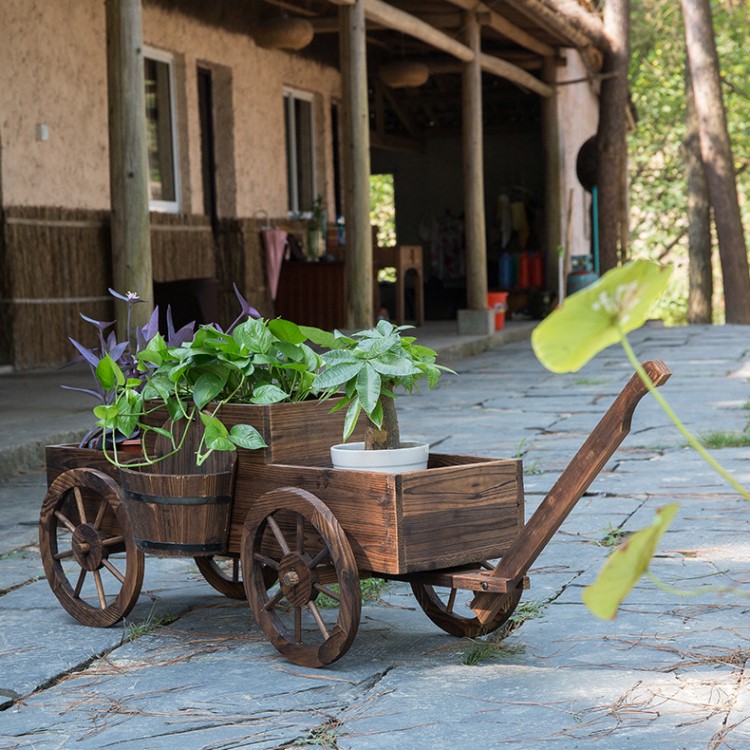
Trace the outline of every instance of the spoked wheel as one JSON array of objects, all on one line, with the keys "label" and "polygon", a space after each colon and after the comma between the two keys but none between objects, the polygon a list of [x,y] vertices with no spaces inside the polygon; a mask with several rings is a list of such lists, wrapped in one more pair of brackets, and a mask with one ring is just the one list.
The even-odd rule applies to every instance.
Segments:
[{"label": "spoked wheel", "polygon": [[205,579],[215,590],[232,599],[242,599],[246,598],[242,577],[239,557],[206,556],[193,558],[198,568]]},{"label": "spoked wheel", "polygon": [[[505,594],[497,594],[503,601],[497,614],[489,623],[482,624],[468,605],[474,597],[473,592],[462,589],[434,586],[412,581],[411,586],[414,595],[424,612],[431,621],[443,630],[453,636],[472,638],[494,632],[508,620],[515,610],[521,598],[522,590],[520,586]],[[487,568],[492,567],[486,564]]]},{"label": "spoked wheel", "polygon": [[121,490],[114,480],[98,470],[82,468],[68,470],[55,479],[44,498],[40,515],[40,549],[46,576],[52,590],[64,608],[82,624],[99,627],[108,627],[118,622],[130,612],[138,599],[144,575],[144,554],[136,547],[127,514],[121,500]]},{"label": "spoked wheel", "polygon": [[[266,493],[254,505],[245,522],[242,545],[242,570],[246,592],[256,619],[267,638],[285,657],[302,666],[319,667],[332,663],[346,653],[354,639],[359,623],[361,608],[361,596],[356,562],[349,543],[339,523],[324,503],[311,493],[297,488],[284,488]],[[275,572],[278,580],[268,589],[266,583],[267,568]]]},{"label": "spoked wheel", "polygon": [[[207,582],[216,590],[226,596],[233,599],[242,600],[247,598],[244,586],[239,556],[205,556],[193,558],[199,571]],[[268,566],[263,566],[263,577],[267,589],[273,586],[277,579],[276,571]]]}]

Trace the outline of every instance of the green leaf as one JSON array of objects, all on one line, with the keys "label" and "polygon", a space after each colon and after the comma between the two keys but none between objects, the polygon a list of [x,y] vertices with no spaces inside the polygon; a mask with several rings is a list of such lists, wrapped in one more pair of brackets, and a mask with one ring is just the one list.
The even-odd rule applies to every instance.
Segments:
[{"label": "green leaf", "polygon": [[540,362],[548,369],[557,373],[577,371],[600,351],[621,340],[621,332],[627,333],[639,327],[646,321],[650,308],[667,287],[672,270],[647,260],[636,260],[611,270],[593,284],[569,296],[560,308],[554,311],[533,330],[532,346]]},{"label": "green leaf", "polygon": [[336,364],[328,367],[315,378],[314,385],[317,389],[324,390],[339,386],[356,377],[361,369],[366,365],[362,361],[354,363],[346,363]]},{"label": "green leaf", "polygon": [[281,341],[276,343],[276,347],[285,357],[294,362],[302,362],[304,357],[303,353],[297,345]]},{"label": "green leaf", "polygon": [[421,371],[413,362],[403,356],[393,353],[386,353],[376,359],[369,361],[370,366],[382,375],[393,377],[399,377],[419,374]]},{"label": "green leaf", "polygon": [[161,365],[164,359],[162,355],[159,351],[148,349],[146,349],[138,353],[137,358],[139,362],[148,362],[157,366],[157,367]]},{"label": "green leaf", "polygon": [[310,341],[314,344],[329,349],[335,348],[341,344],[333,333],[315,327],[305,326],[301,326],[300,329],[301,333]]},{"label": "green leaf", "polygon": [[193,387],[193,399],[198,409],[202,409],[219,395],[226,384],[228,377],[228,372],[224,371],[222,376],[213,371],[209,371],[204,373],[198,378]]},{"label": "green leaf", "polygon": [[100,426],[110,429],[114,429],[115,421],[119,415],[119,407],[115,404],[110,405],[99,405],[93,408],[93,412],[99,421]]},{"label": "green leaf", "polygon": [[204,437],[206,445],[211,447],[219,440],[228,436],[228,430],[221,420],[205,412],[200,412],[200,417],[205,429]]},{"label": "green leaf", "polygon": [[367,365],[360,370],[357,376],[356,389],[359,401],[363,409],[369,416],[374,410],[379,401],[381,390],[381,377],[371,366]]},{"label": "green leaf", "polygon": [[661,537],[669,527],[678,508],[679,504],[670,504],[659,509],[652,525],[635,533],[610,555],[595,582],[583,590],[583,601],[593,614],[603,619],[613,619],[616,615],[619,606],[648,567]]},{"label": "green leaf", "polygon": [[288,394],[276,385],[269,384],[260,386],[254,389],[252,397],[250,400],[252,404],[260,404],[264,405],[282,402],[289,399]]},{"label": "green leaf", "polygon": [[236,446],[250,450],[254,450],[267,447],[267,445],[260,433],[255,428],[250,425],[244,424],[240,424],[232,427],[228,437]]},{"label": "green leaf", "polygon": [[268,321],[268,329],[281,341],[295,345],[302,344],[308,338],[298,325],[290,321],[278,318]]},{"label": "green leaf", "polygon": [[213,436],[206,438],[206,444],[210,451],[208,452],[217,450],[222,451],[232,451],[236,450],[236,445],[228,436]]},{"label": "green leaf", "polygon": [[96,367],[95,374],[99,382],[105,390],[113,390],[116,385],[124,385],[125,381],[125,377],[120,367],[108,353],[99,362]]},{"label": "green leaf", "polygon": [[351,402],[347,411],[345,419],[343,438],[345,442],[352,434],[356,426],[361,410],[361,406],[358,399],[354,398]]}]

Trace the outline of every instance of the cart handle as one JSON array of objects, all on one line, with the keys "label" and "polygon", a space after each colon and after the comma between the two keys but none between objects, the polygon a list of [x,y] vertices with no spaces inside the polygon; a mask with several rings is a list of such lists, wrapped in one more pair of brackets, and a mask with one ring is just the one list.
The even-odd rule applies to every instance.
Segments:
[{"label": "cart handle", "polygon": [[[585,492],[630,431],[632,415],[638,403],[648,391],[640,376],[635,373],[553,486],[545,498],[526,524],[513,544],[494,569],[492,576],[507,579],[509,591],[518,584]],[[470,604],[481,623],[489,622],[503,605],[503,595],[478,593]],[[661,359],[644,363],[643,367],[655,386],[660,386],[670,378],[671,372]]]}]

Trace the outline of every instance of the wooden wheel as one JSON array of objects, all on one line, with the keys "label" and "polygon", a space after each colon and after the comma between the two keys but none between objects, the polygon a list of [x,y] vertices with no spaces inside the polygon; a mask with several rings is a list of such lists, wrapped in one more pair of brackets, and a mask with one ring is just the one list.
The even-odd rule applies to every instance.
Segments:
[{"label": "wooden wheel", "polygon": [[518,587],[505,594],[497,594],[503,601],[497,615],[487,624],[482,625],[468,605],[474,595],[470,590],[434,586],[412,581],[411,586],[413,593],[424,612],[431,621],[443,630],[453,636],[472,638],[494,632],[510,618],[519,603],[522,593],[522,587]]},{"label": "wooden wheel", "polygon": [[144,554],[136,547],[127,514],[121,500],[121,491],[116,482],[105,474],[95,469],[80,468],[68,470],[56,478],[47,492],[42,505],[39,532],[41,557],[50,587],[64,608],[82,624],[99,627],[109,627],[124,618],[135,605],[141,589],[144,572]]},{"label": "wooden wheel", "polygon": [[205,579],[215,590],[232,599],[245,599],[245,592],[242,577],[239,557],[208,556],[193,558],[198,568]]},{"label": "wooden wheel", "polygon": [[[240,600],[247,599],[244,586],[239,556],[232,555],[230,556],[205,556],[193,558],[199,571],[207,582],[216,590],[229,598]],[[264,582],[267,588],[273,586],[277,579],[276,571],[266,565],[262,566]]]},{"label": "wooden wheel", "polygon": [[[257,622],[270,642],[287,658],[302,666],[319,667],[332,663],[346,653],[354,639],[359,623],[361,608],[361,596],[356,562],[349,543],[339,523],[324,503],[311,493],[297,488],[284,488],[266,493],[254,505],[245,522],[242,544],[242,571],[246,592]],[[268,567],[278,575],[273,587],[267,588],[264,572]]]}]

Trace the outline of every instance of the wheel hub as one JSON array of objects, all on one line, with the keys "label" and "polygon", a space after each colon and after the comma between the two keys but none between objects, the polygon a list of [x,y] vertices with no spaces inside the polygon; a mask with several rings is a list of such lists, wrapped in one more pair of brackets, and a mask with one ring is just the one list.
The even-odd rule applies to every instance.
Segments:
[{"label": "wheel hub", "polygon": [[72,537],[72,549],[74,557],[80,566],[86,570],[91,571],[99,569],[101,567],[104,556],[104,548],[101,542],[101,538],[98,531],[89,524],[81,524],[76,529]]},{"label": "wheel hub", "polygon": [[280,586],[287,600],[294,606],[303,606],[314,597],[314,585],[316,580],[305,559],[297,553],[290,553],[282,558],[279,566],[278,577]]}]

